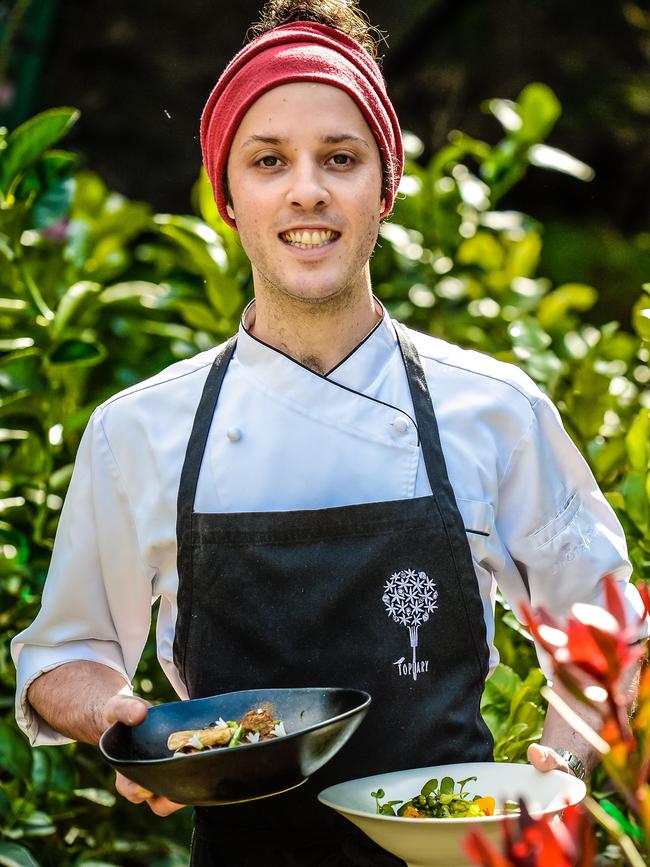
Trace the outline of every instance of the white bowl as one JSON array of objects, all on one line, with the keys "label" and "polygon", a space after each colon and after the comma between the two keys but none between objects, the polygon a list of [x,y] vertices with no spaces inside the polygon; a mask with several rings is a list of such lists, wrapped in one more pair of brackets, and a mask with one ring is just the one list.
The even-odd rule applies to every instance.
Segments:
[{"label": "white bowl", "polygon": [[465,790],[471,795],[493,796],[498,804],[523,797],[532,816],[555,815],[568,805],[579,803],[586,795],[585,783],[561,771],[540,772],[528,764],[492,763],[460,763],[379,774],[334,785],[322,791],[318,796],[321,803],[335,810],[352,822],[378,845],[407,862],[408,867],[455,867],[468,864],[462,845],[464,836],[470,831],[482,830],[500,849],[501,826],[504,821],[516,821],[517,815],[501,815],[468,819],[459,818],[441,819],[416,819],[377,815],[375,802],[370,793],[380,788],[386,793],[383,801],[396,800],[406,801],[418,793],[428,779],[449,776],[458,781],[476,775],[477,781],[466,784]]}]

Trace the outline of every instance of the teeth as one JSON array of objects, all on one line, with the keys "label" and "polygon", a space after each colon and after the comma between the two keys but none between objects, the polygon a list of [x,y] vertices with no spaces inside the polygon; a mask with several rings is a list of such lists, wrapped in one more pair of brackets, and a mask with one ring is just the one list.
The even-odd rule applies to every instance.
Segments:
[{"label": "teeth", "polygon": [[309,231],[304,231],[290,231],[282,234],[282,238],[289,243],[303,247],[316,247],[321,246],[327,243],[339,234],[329,230]]}]

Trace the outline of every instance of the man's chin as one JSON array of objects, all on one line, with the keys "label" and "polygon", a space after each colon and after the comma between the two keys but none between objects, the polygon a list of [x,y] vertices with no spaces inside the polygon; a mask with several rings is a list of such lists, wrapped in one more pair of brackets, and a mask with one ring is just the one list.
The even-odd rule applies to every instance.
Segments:
[{"label": "man's chin", "polygon": [[322,288],[323,287],[311,289],[302,287],[300,288],[286,286],[278,288],[286,300],[292,303],[306,307],[322,307],[331,304],[335,304],[339,305],[343,301],[348,300],[351,294],[349,286]]}]

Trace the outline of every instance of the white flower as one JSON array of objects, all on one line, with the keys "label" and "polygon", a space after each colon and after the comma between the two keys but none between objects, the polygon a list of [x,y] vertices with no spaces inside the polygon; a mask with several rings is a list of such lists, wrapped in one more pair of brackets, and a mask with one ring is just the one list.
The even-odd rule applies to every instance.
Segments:
[{"label": "white flower", "polygon": [[403,625],[417,627],[429,619],[429,614],[437,608],[436,602],[438,595],[435,584],[424,571],[417,572],[412,569],[407,569],[393,573],[384,586],[384,592],[382,599],[388,615],[397,622]]},{"label": "white flower", "polygon": [[251,743],[256,743],[259,741],[260,737],[260,733],[258,732],[249,732],[246,737],[246,740]]},{"label": "white flower", "polygon": [[186,745],[194,748],[198,750],[204,750],[204,745],[199,739],[196,735],[192,735],[192,737],[188,740]]},{"label": "white flower", "polygon": [[222,728],[227,727],[227,722],[222,719],[224,718],[220,717],[214,724],[215,727],[219,727]]},{"label": "white flower", "polygon": [[282,721],[279,721],[274,727],[270,733],[276,737],[283,737],[287,734]]}]

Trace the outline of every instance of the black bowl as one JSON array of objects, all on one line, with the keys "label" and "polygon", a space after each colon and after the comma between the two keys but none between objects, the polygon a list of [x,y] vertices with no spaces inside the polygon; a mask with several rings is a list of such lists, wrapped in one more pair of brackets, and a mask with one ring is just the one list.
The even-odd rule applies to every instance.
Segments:
[{"label": "black bowl", "polygon": [[[201,806],[235,803],[270,796],[298,786],[336,754],[360,725],[368,709],[371,699],[369,694],[361,690],[332,688],[297,688],[293,689],[263,689],[235,692],[199,699],[174,702],[152,707],[143,723],[133,727],[117,722],[104,732],[98,744],[101,752],[114,769],[153,792],[179,803]],[[237,720],[250,710],[264,704],[270,705],[276,718],[283,721],[288,735],[254,744],[245,744],[174,757],[167,747],[167,737],[174,731],[205,728],[219,718]]]}]

